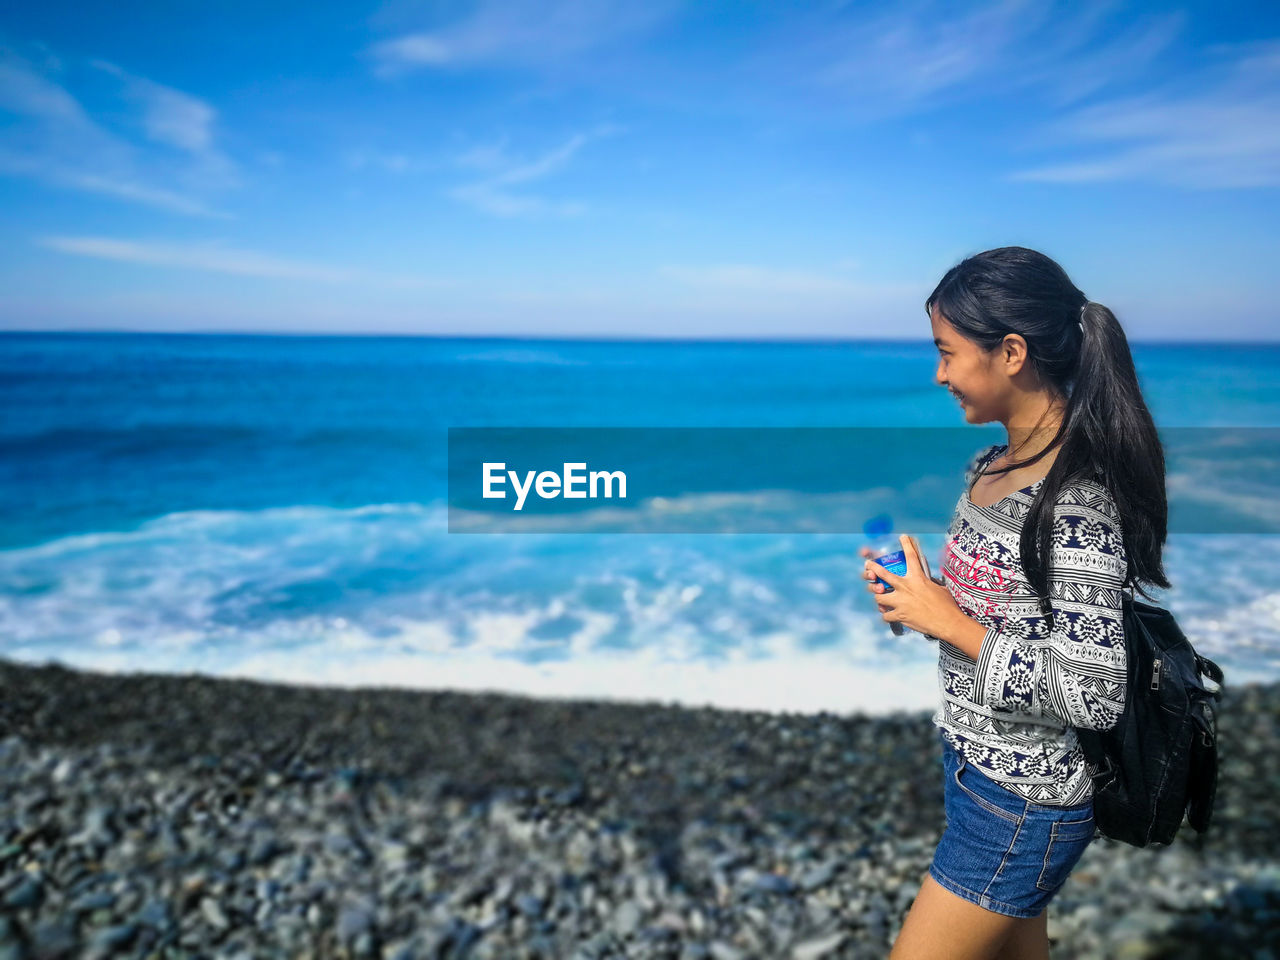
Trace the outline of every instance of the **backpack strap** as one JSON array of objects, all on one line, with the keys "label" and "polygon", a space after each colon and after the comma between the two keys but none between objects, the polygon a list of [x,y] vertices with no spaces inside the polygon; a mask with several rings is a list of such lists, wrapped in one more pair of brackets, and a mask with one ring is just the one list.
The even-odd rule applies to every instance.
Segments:
[{"label": "backpack strap", "polygon": [[[1218,689],[1213,691],[1215,696],[1219,695],[1224,679],[1224,674],[1221,668],[1212,660],[1197,653],[1193,649],[1193,653],[1199,671],[1213,681]],[[1135,600],[1135,584],[1133,580],[1127,578],[1122,587],[1122,593],[1128,596],[1131,603]]]},{"label": "backpack strap", "polygon": [[1195,656],[1197,664],[1201,672],[1207,675],[1216,683],[1220,685],[1223,683],[1224,675],[1220,667],[1212,660],[1197,653]]}]

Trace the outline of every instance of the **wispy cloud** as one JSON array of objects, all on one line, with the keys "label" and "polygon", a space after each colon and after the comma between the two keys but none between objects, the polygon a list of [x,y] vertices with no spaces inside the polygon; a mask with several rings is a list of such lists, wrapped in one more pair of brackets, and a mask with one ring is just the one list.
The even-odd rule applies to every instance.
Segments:
[{"label": "wispy cloud", "polygon": [[12,152],[0,147],[0,174],[28,177],[61,187],[110,197],[184,215],[220,219],[230,219],[228,214],[210,208],[202,202],[187,195],[143,182],[124,179],[122,175],[106,175],[75,167],[51,158]]},{"label": "wispy cloud", "polygon": [[1102,15],[1108,8],[1083,8],[1087,15],[1078,20],[1068,19],[1055,44],[1035,44],[1014,74],[1016,81],[1043,88],[1052,107],[1065,107],[1103,90],[1148,77],[1159,57],[1168,55],[1185,30],[1188,18],[1184,11],[1176,10],[1152,14],[1133,24],[1111,25]]},{"label": "wispy cloud", "polygon": [[[90,116],[78,99],[63,85],[9,49],[0,49],[0,109],[13,117],[0,133],[0,174],[32,178],[57,187],[98,194],[190,216],[226,217],[193,193],[193,185],[218,188],[233,183],[233,164],[214,146],[211,129],[214,113],[201,101],[98,61],[95,65],[123,80],[125,100],[139,113],[146,140],[179,148],[187,159],[178,162],[144,149]],[[45,56],[45,71],[62,69],[58,60]]]},{"label": "wispy cloud", "polygon": [[195,153],[207,152],[213,145],[213,123],[217,112],[202,100],[183,92],[128,73],[116,65],[102,60],[93,60],[93,66],[120,79],[127,97],[141,107],[146,133],[152,140]]},{"label": "wispy cloud", "polygon": [[588,131],[575,134],[558,146],[531,160],[517,160],[506,155],[505,144],[474,147],[457,156],[454,161],[460,166],[490,171],[482,179],[450,189],[449,195],[484,212],[504,217],[534,214],[579,215],[585,211],[585,205],[577,201],[554,201],[524,192],[518,192],[512,188],[546,178],[564,168],[578,151],[589,142],[622,131],[624,127],[606,122]]},{"label": "wispy cloud", "polygon": [[1106,0],[1077,3],[998,0],[959,5],[930,0],[906,0],[872,9],[864,4],[837,3],[809,10],[781,23],[764,46],[741,65],[745,76],[771,81],[773,90],[795,102],[815,105],[823,113],[863,122],[934,111],[945,105],[992,100],[1031,89],[1057,107],[1141,74],[1176,38],[1185,18],[1178,12],[1158,13],[1131,24],[1116,23],[1117,5]]},{"label": "wispy cloud", "polygon": [[818,83],[845,90],[851,99],[876,102],[881,109],[915,103],[947,89],[960,87],[985,73],[1046,22],[1045,5],[1006,0],[993,3],[941,7],[928,1],[897,5],[875,16],[844,16],[827,31],[817,35],[817,43],[829,51],[828,55],[810,61],[818,66],[813,74]]},{"label": "wispy cloud", "polygon": [[1048,126],[1043,139],[1076,152],[1081,145],[1094,147],[1093,156],[1020,170],[1010,175],[1011,180],[1074,183],[1137,179],[1197,188],[1242,188],[1280,185],[1280,41],[1213,48],[1226,56],[1226,62],[1160,91],[1093,104],[1075,111]]},{"label": "wispy cloud", "polygon": [[460,186],[448,191],[450,197],[496,217],[515,217],[531,215],[548,215],[566,217],[580,216],[586,212],[587,206],[579,201],[556,201],[536,196],[514,194],[500,190],[485,182]]},{"label": "wispy cloud", "polygon": [[387,283],[407,287],[447,286],[451,281],[427,277],[396,275],[279,257],[258,251],[234,249],[212,244],[185,244],[131,240],[98,236],[45,236],[35,241],[42,247],[68,254],[153,267],[188,269],[241,276],[337,284],[367,282]]},{"label": "wispy cloud", "polygon": [[915,288],[868,282],[841,274],[838,269],[850,262],[846,260],[839,263],[835,271],[821,271],[737,263],[705,265],[663,265],[657,269],[660,275],[700,289],[750,295],[816,297],[841,296],[858,297],[873,293],[907,293]]},{"label": "wispy cloud", "polygon": [[559,66],[577,55],[650,31],[680,6],[673,0],[649,0],[643,3],[631,3],[620,0],[481,0],[466,17],[437,27],[403,34],[370,47],[376,73],[386,76],[424,68],[438,68],[494,63],[504,66]]},{"label": "wispy cloud", "polygon": [[783,265],[745,262],[669,263],[656,267],[654,279],[634,295],[633,302],[649,306],[652,317],[677,317],[677,335],[686,335],[705,323],[739,336],[847,336],[854,334],[882,337],[904,337],[903,317],[915,318],[922,295],[919,283],[903,283],[887,277],[868,277],[860,270],[842,268],[843,259],[823,264]]},{"label": "wispy cloud", "polygon": [[414,169],[416,165],[414,160],[405,153],[391,152],[365,149],[351,151],[346,154],[345,158],[347,166],[354,170],[362,170],[368,168],[376,168],[392,173],[405,173]]},{"label": "wispy cloud", "polygon": [[19,115],[80,126],[91,126],[90,121],[78,102],[61,87],[27,67],[21,60],[7,50],[0,49],[0,109]]},{"label": "wispy cloud", "polygon": [[130,73],[107,61],[93,60],[90,65],[120,80],[122,96],[138,111],[144,136],[150,141],[182,151],[190,156],[194,165],[186,173],[185,179],[199,182],[206,187],[221,187],[237,185],[237,178],[234,164],[216,145],[214,128],[217,112],[210,104],[190,94]]}]

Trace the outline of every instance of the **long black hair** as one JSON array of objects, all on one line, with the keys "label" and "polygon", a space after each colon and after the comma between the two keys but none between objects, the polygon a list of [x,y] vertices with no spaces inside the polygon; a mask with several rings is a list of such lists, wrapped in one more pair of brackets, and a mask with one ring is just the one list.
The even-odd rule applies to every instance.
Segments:
[{"label": "long black hair", "polygon": [[1063,445],[1034,499],[1020,539],[1020,558],[1029,583],[1039,596],[1042,610],[1050,616],[1048,590],[1050,553],[1055,504],[1061,487],[1078,479],[1093,479],[1105,485],[1117,504],[1128,565],[1124,582],[1150,598],[1140,583],[1169,588],[1162,564],[1162,548],[1168,532],[1164,453],[1152,417],[1142,396],[1126,335],[1111,309],[1084,296],[1057,262],[1043,254],[1020,246],[995,248],[967,258],[949,270],[926,301],[926,312],[932,316],[934,306],[961,335],[990,352],[1009,334],[1018,334],[1026,341],[1029,364],[1042,381],[1065,402],[1065,414],[1053,440],[1038,454],[991,473],[1002,473],[1037,462],[1059,444]]}]

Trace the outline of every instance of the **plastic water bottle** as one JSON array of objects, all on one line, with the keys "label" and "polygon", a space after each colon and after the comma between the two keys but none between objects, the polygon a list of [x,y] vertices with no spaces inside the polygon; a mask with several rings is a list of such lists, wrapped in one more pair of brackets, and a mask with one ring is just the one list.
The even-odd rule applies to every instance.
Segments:
[{"label": "plastic water bottle", "polygon": [[[864,523],[864,532],[870,541],[868,545],[875,555],[873,559],[876,563],[893,573],[903,577],[908,574],[908,568],[905,552],[892,538],[892,519],[887,513],[872,518]],[[905,627],[899,622],[890,622],[889,626],[895,636],[903,636]],[[882,584],[888,592],[893,592],[893,588],[883,578],[877,577],[875,581]]]}]

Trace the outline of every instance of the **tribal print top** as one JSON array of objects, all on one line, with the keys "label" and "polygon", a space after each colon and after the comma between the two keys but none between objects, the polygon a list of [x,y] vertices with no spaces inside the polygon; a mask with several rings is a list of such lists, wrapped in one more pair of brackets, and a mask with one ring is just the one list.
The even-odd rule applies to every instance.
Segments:
[{"label": "tribal print top", "polygon": [[1066,806],[1081,804],[1093,797],[1092,773],[1071,727],[1103,730],[1115,725],[1124,706],[1127,669],[1121,615],[1121,591],[1127,568],[1118,511],[1110,492],[1098,480],[1078,480],[1062,486],[1055,505],[1048,598],[1054,615],[1052,629],[1022,571],[1019,543],[1022,528],[1041,480],[986,507],[975,506],[968,497],[973,478],[1007,447],[999,443],[976,456],[965,470],[965,485],[950,524],[941,569],[945,584],[962,611],[988,628],[976,661],[947,641],[939,640],[939,685],[942,703],[931,719],[949,742],[987,777],[1019,796],[1039,804]]}]

